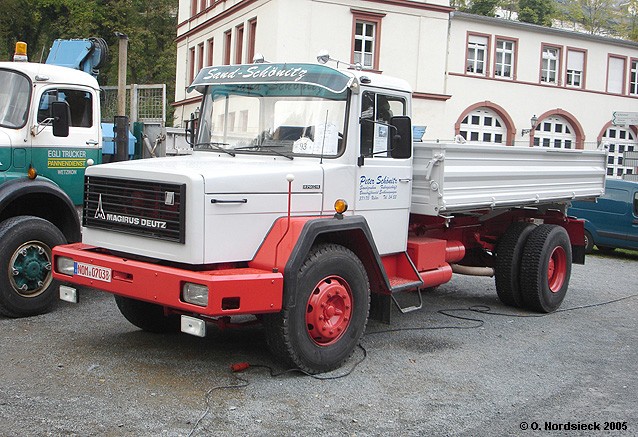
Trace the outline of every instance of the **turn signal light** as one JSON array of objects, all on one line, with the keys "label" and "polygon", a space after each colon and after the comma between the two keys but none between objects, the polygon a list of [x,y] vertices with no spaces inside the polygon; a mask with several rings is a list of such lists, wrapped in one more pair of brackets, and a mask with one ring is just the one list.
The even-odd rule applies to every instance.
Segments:
[{"label": "turn signal light", "polygon": [[36,178],[38,174],[36,169],[32,166],[30,166],[27,173],[29,179],[34,179]]},{"label": "turn signal light", "polygon": [[347,211],[348,206],[347,202],[343,199],[337,199],[334,204],[334,208],[337,213],[342,214],[346,211]]}]

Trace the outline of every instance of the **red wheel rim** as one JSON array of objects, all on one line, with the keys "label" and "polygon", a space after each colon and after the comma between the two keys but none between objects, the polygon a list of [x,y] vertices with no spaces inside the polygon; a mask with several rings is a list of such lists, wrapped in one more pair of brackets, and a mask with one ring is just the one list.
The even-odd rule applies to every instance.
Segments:
[{"label": "red wheel rim", "polygon": [[567,259],[565,250],[561,246],[557,246],[553,251],[550,257],[547,270],[548,284],[549,288],[552,293],[556,293],[560,291],[565,281],[567,273]]},{"label": "red wheel rim", "polygon": [[317,345],[328,346],[338,341],[347,329],[350,323],[352,312],[352,293],[348,284],[342,277],[332,275],[322,279],[315,287],[308,300],[306,315],[306,324],[309,335]]}]

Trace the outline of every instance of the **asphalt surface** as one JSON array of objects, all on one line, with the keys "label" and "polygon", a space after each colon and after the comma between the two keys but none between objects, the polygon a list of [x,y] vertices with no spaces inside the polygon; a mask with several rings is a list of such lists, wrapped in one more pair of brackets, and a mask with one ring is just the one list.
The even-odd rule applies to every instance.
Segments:
[{"label": "asphalt surface", "polygon": [[[266,348],[261,326],[221,331],[211,326],[205,339],[185,335],[153,335],[137,330],[120,315],[110,294],[85,290],[78,305],[60,302],[52,313],[25,319],[0,319],[0,436],[77,435],[81,436],[340,435],[638,435],[638,255],[589,256],[585,266],[574,265],[570,288],[560,312],[543,317],[507,309],[497,300],[493,279],[456,276],[450,283],[423,294],[425,309],[404,315],[394,311],[391,326],[371,321],[361,346],[343,369],[319,377],[347,377],[320,380],[293,372],[271,377],[268,365],[276,374],[285,370],[273,359]],[[243,361],[253,365],[243,372],[232,374],[229,365]],[[462,308],[449,314],[482,321],[455,319],[437,311]],[[488,305],[490,314],[466,310],[477,305]],[[600,430],[558,430],[566,425],[579,428],[600,426]]]}]

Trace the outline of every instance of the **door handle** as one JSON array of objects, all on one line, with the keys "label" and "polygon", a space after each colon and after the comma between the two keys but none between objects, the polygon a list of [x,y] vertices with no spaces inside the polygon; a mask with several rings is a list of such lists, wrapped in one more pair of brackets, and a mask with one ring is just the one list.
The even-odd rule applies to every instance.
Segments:
[{"label": "door handle", "polygon": [[411,181],[413,179],[409,178],[400,178],[399,181],[400,182],[406,183]]},{"label": "door handle", "polygon": [[88,145],[98,145],[98,141],[94,140],[90,139],[92,140],[87,140],[86,143]]},{"label": "door handle", "polygon": [[237,199],[235,200],[231,199],[227,200],[223,199],[211,199],[211,203],[214,204],[244,204],[248,201],[245,197],[244,199]]}]

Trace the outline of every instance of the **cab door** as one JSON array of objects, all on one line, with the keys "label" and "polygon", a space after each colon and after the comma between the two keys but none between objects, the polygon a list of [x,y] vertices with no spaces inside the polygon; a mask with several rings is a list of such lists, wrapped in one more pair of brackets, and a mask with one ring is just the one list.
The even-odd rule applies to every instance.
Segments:
[{"label": "cab door", "polygon": [[[84,171],[88,162],[100,163],[101,159],[99,107],[99,100],[92,88],[68,86],[55,86],[44,89],[37,98],[36,114],[34,118],[36,135],[32,137],[32,162],[39,174],[56,182],[71,198],[75,204],[81,204],[82,200]],[[62,101],[68,104],[70,118],[69,135],[65,137],[53,135],[51,104],[56,101]]]},{"label": "cab door", "polygon": [[404,96],[387,94],[382,92],[365,91],[361,94],[360,135],[359,161],[356,170],[354,213],[365,217],[369,225],[380,255],[405,251],[407,246],[407,233],[411,200],[412,174],[412,157],[393,157],[393,141],[396,131],[391,124],[393,116],[408,114],[408,100]]}]

